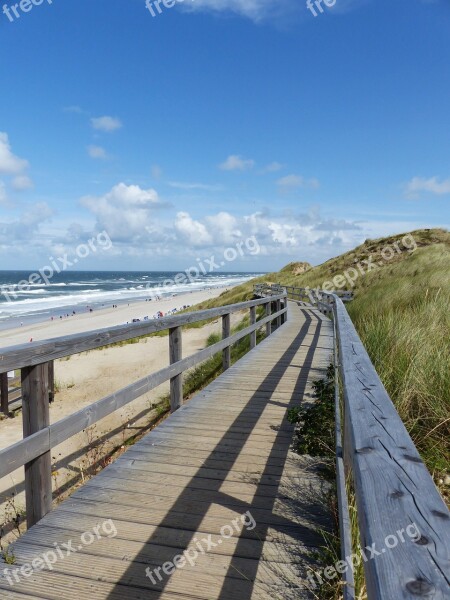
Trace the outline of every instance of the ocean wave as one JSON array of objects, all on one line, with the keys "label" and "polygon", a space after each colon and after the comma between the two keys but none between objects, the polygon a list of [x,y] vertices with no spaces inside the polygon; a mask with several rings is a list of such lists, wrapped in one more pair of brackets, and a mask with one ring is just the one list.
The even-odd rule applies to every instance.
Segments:
[{"label": "ocean wave", "polygon": [[[148,281],[121,278],[120,286],[117,279],[98,280],[95,284],[87,278],[85,282],[69,282],[63,285],[54,284],[55,288],[61,288],[60,292],[47,286],[36,288],[23,293],[18,293],[19,299],[10,302],[4,301],[4,297],[0,295],[0,319],[22,318],[28,315],[35,316],[39,313],[56,315],[75,310],[86,310],[86,307],[101,308],[105,306],[148,298],[155,295],[162,296],[169,296],[219,287],[225,287],[245,282],[255,276],[251,274],[215,274],[201,275],[193,281],[182,284],[162,285],[166,281],[172,280],[176,273],[162,274],[159,280],[152,279]],[[79,290],[71,289],[71,286],[79,287]],[[110,286],[114,289],[103,289]]]}]

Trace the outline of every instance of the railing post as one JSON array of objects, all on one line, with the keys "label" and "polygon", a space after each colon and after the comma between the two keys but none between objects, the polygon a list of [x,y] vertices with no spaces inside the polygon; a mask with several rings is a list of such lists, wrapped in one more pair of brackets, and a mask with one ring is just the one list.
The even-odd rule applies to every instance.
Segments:
[{"label": "railing post", "polygon": [[[279,312],[281,309],[281,301],[279,298],[276,302],[276,312]],[[281,320],[281,316],[278,316],[276,320],[276,325],[278,329],[280,327],[282,323]]]},{"label": "railing post", "polygon": [[[222,339],[226,339],[226,338],[230,337],[231,329],[231,317],[230,313],[223,315],[222,320]],[[229,346],[223,349],[223,372],[229,369],[231,365],[231,347]]]},{"label": "railing post", "polygon": [[[288,297],[286,292],[286,295],[283,300],[284,308],[287,309],[288,305]],[[288,312],[286,312],[283,316],[283,323],[286,323],[288,319]]]},{"label": "railing post", "polygon": [[54,366],[54,361],[50,361],[49,363],[48,361],[48,369],[49,391],[49,402],[51,403],[54,401],[55,389]]},{"label": "railing post", "polygon": [[4,373],[0,375],[0,392],[1,400],[0,398],[1,403],[0,408],[1,412],[8,416],[9,412],[9,408],[8,387],[8,373]]},{"label": "railing post", "polygon": [[[23,368],[21,372],[23,431],[24,439],[50,425],[49,410],[48,363],[44,363],[36,366]],[[27,525],[29,529],[51,511],[52,499],[51,452],[48,451],[25,465],[25,484]]]},{"label": "railing post", "polygon": [[[170,364],[174,364],[182,359],[182,330],[181,326],[180,326],[169,329],[169,346]],[[170,409],[173,414],[183,403],[183,374],[181,373],[170,379]]]},{"label": "railing post", "polygon": [[[272,323],[270,319],[266,324],[266,335],[267,337],[271,335],[272,331]],[[265,313],[266,317],[270,316],[271,314],[271,302],[270,300],[266,303],[265,308]]]},{"label": "railing post", "polygon": [[[250,325],[255,325],[256,323],[257,318],[256,311],[256,306],[254,306],[250,308]],[[257,337],[256,328],[250,335],[250,349],[254,349],[256,346]]]}]

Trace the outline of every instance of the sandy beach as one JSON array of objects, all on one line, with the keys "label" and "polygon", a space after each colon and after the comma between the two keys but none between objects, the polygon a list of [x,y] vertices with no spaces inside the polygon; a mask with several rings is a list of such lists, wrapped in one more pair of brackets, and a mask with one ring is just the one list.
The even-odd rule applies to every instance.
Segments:
[{"label": "sandy beach", "polygon": [[186,305],[193,305],[218,296],[229,287],[220,287],[180,294],[168,297],[164,297],[159,300],[131,302],[127,305],[118,305],[116,309],[111,306],[89,312],[89,310],[79,311],[74,315],[65,316],[62,318],[56,317],[52,320],[7,330],[0,331],[0,348],[18,344],[30,343],[30,340],[36,341],[120,325],[131,321],[135,318],[143,320],[147,315],[151,319],[159,310],[164,314],[173,309],[179,309]]},{"label": "sandy beach", "polygon": [[[50,408],[50,418],[52,423],[169,364],[168,337],[143,338],[139,343],[90,351],[55,361],[55,379],[58,391]],[[54,489],[67,484],[73,483],[88,471],[90,465],[99,460],[115,447],[120,446],[146,426],[157,413],[155,407],[170,387],[167,383],[133,402],[52,450]],[[223,288],[195,292],[157,301],[135,303],[115,309],[109,308],[64,319],[60,322],[41,323],[29,327],[2,333],[0,340],[1,346],[23,343],[25,338],[44,339],[121,324],[135,318],[151,317],[158,310],[165,312],[189,304],[195,304],[224,292]],[[21,510],[25,507],[23,490],[24,478],[23,468],[0,480],[0,525],[9,519],[5,512],[5,501],[14,494],[14,504]],[[183,335],[183,356],[188,356],[205,347],[207,338],[211,333],[222,331],[219,319],[203,328],[186,330]],[[0,450],[22,439],[22,416],[20,411],[16,417],[0,420]],[[233,315],[232,324],[239,322],[243,315]]]}]

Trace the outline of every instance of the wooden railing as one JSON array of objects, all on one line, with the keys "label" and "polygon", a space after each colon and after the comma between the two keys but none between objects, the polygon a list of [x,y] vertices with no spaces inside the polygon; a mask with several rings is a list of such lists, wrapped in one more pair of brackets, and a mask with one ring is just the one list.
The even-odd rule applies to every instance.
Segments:
[{"label": "wooden railing", "polygon": [[[223,370],[229,369],[231,362],[231,346],[246,336],[250,336],[250,349],[256,347],[256,331],[265,325],[266,335],[270,335],[274,326],[279,326],[287,319],[287,301],[284,289],[280,294],[237,304],[127,325],[120,326],[7,348],[0,349],[0,373],[21,368],[21,379],[23,410],[23,440],[0,451],[0,478],[25,465],[25,486],[27,523],[30,528],[51,510],[52,500],[51,449],[88,427],[170,379],[170,407],[173,412],[183,404],[183,373],[221,351],[223,355]],[[169,349],[170,365],[52,424],[49,419],[49,376],[53,371],[53,360],[164,330],[169,330]],[[186,358],[182,358],[182,326],[222,317],[222,340]],[[250,310],[250,325],[231,335],[231,314],[245,310]],[[265,315],[257,322],[257,309],[265,306]]]},{"label": "wooden railing", "polygon": [[[352,548],[346,480],[347,476],[352,482],[357,505],[358,520],[367,591],[368,600],[414,600],[419,597],[443,600],[450,598],[450,514],[402,421],[372,364],[341,299],[337,294],[302,288],[288,288],[288,296],[298,301],[305,299],[333,319],[335,335],[336,401],[336,459],[342,560],[349,564],[348,556],[360,550]],[[352,568],[348,568],[343,574],[345,585],[343,589],[344,600],[355,599]],[[404,532],[409,526],[420,533],[411,540]]]}]

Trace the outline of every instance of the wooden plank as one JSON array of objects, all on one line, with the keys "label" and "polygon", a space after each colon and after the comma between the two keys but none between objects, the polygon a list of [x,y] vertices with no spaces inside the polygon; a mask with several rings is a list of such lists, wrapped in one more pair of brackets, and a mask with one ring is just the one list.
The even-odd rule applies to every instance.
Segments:
[{"label": "wooden plank", "polygon": [[[50,572],[44,571],[33,573],[29,578],[21,578],[19,583],[14,582],[14,589],[16,593],[25,594],[32,589],[34,595],[38,598],[48,600],[86,600],[145,600],[192,600],[192,595],[180,593],[162,593],[156,590],[129,587],[123,584],[115,582],[104,582],[99,579],[101,575],[97,574],[95,580],[86,577],[71,576],[54,570]],[[0,589],[2,594],[9,591],[10,585],[0,580]],[[57,566],[66,564],[67,561],[59,561]],[[88,575],[93,571],[89,571],[84,575]]]},{"label": "wooden plank", "polygon": [[[177,363],[182,360],[182,331],[181,327],[176,327],[169,330],[169,347],[170,365]],[[170,408],[172,413],[176,411],[183,403],[183,374],[181,373],[170,379]]]},{"label": "wooden plank", "polygon": [[[222,318],[222,339],[224,340],[230,337],[231,329],[231,314],[225,314]],[[223,370],[224,372],[230,368],[231,364],[231,346],[227,345],[223,350]]]},{"label": "wooden plank", "polygon": [[[44,430],[34,434],[28,438],[0,451],[0,478],[23,466],[27,461],[37,458],[52,448],[129,403],[160,385],[169,379],[202,362],[229,345],[235,343],[249,334],[254,326],[250,326],[217,343],[202,350],[138,381],[62,419]],[[256,324],[258,328],[266,323],[263,319]]]},{"label": "wooden plank", "polygon": [[152,320],[113,327],[36,342],[32,344],[24,344],[1,349],[0,354],[0,371],[5,372],[50,361],[118,342],[181,326],[217,318],[229,313],[239,312],[253,306],[265,305],[268,301],[265,297],[260,299],[231,305]]},{"label": "wooden plank", "polygon": [[[23,407],[23,431],[24,439],[33,434],[47,428],[50,422],[49,407],[48,364],[42,364],[37,366],[23,368],[21,372]],[[27,527],[31,527],[47,514],[52,509],[51,453],[48,451],[37,458],[25,464],[25,482]]]},{"label": "wooden plank", "polygon": [[[252,350],[256,347],[257,343],[257,333],[255,329],[250,335],[250,349]],[[250,325],[255,325],[257,320],[256,307],[251,307],[250,310]]]},{"label": "wooden plank", "polygon": [[48,369],[49,391],[49,401],[51,404],[54,400],[55,394],[55,384],[54,365],[54,361],[50,361],[46,364],[48,364]]},{"label": "wooden plank", "polygon": [[0,374],[0,410],[3,414],[8,415],[9,413],[9,392],[8,375],[6,372]]},{"label": "wooden plank", "polygon": [[[348,557],[353,554],[352,533],[352,528],[347,494],[346,475],[343,454],[343,437],[341,413],[339,363],[338,341],[336,321],[333,321],[334,345],[334,373],[335,395],[334,399],[335,405],[335,435],[336,457],[336,484],[339,515],[339,528],[341,547],[341,560],[346,561]],[[342,575],[343,588],[342,590],[343,600],[356,600],[355,588],[354,571],[348,568]]]},{"label": "wooden plank", "polygon": [[[286,421],[286,409],[308,389],[308,381],[327,366],[327,340],[316,349],[319,337],[309,332],[319,331],[320,323],[296,310],[291,328],[281,328],[175,413],[25,534],[14,546],[18,567],[53,547],[78,539],[106,519],[112,519],[117,529],[117,537],[98,540],[55,564],[52,572],[36,573],[18,583],[15,591],[34,594],[47,600],[123,600],[236,600],[297,600],[311,597],[306,588],[307,558],[321,541],[316,528],[328,528],[328,516],[320,500],[324,486],[306,460],[302,460],[289,450],[293,428]],[[147,567],[157,567],[209,535],[215,546],[199,558],[199,565],[176,571],[162,581],[150,581],[144,572]],[[254,516],[256,526],[228,539],[220,537],[221,527],[248,511]],[[304,324],[302,338],[297,330]],[[6,587],[0,578],[0,591]]]},{"label": "wooden plank", "polygon": [[335,311],[339,336],[339,345],[347,424],[346,436],[350,446],[362,544],[380,549],[385,548],[387,536],[395,536],[398,531],[414,523],[420,532],[419,543],[401,543],[364,564],[369,600],[383,600],[387,598],[415,598],[420,597],[449,598],[450,548],[450,515],[394,406],[380,380],[341,300],[335,295]]}]

